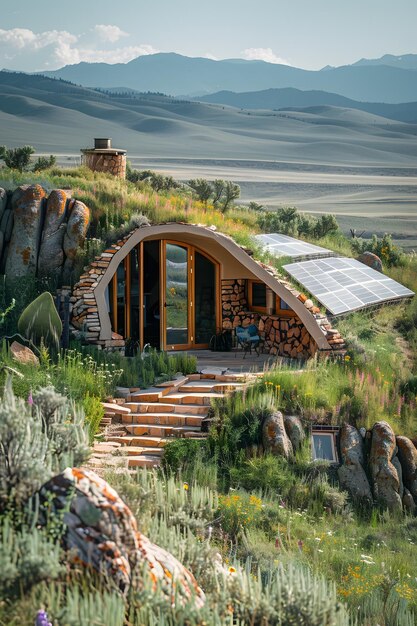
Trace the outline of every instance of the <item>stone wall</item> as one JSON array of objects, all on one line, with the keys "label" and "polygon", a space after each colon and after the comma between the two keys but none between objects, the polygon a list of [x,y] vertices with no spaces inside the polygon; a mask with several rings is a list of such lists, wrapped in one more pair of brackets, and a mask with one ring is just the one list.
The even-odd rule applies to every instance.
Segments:
[{"label": "stone wall", "polygon": [[112,174],[113,176],[125,179],[126,177],[126,166],[127,162],[125,153],[112,152],[110,153],[105,153],[90,151],[92,152],[84,151],[84,162],[87,167],[93,171]]},{"label": "stone wall", "polygon": [[72,198],[63,190],[53,190],[48,195],[41,185],[22,185],[12,193],[0,188],[0,274],[6,274],[9,279],[27,276],[46,276],[69,281],[72,275],[77,255],[83,247],[90,220],[90,210],[82,203]]},{"label": "stone wall", "polygon": [[[317,352],[317,345],[299,318],[295,315],[280,316],[273,314],[267,314],[249,311],[246,293],[246,279],[229,279],[222,281],[222,327],[226,330],[230,330],[238,326],[246,327],[253,323],[258,326],[260,335],[264,342],[264,349],[266,353],[300,359],[307,359],[313,357]],[[297,294],[298,298],[314,316],[316,322],[326,336],[331,348],[330,352],[326,352],[325,356],[340,352],[344,354],[344,342],[339,333],[332,328],[326,316],[320,313],[318,308],[302,294]]]}]

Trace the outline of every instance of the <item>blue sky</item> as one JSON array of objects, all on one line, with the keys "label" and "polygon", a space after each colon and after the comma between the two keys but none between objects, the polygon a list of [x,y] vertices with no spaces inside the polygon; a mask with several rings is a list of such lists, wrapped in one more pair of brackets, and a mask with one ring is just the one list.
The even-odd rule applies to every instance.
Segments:
[{"label": "blue sky", "polygon": [[0,67],[27,71],[56,68],[81,61],[126,62],[142,54],[173,51],[190,56],[206,56],[214,58],[259,58],[272,62],[282,62],[309,69],[318,69],[327,64],[338,65],[349,64],[363,57],[375,58],[387,53],[398,54],[417,53],[417,0],[269,0],[100,0],[71,0],[65,3],[54,0],[15,0],[0,11]]}]

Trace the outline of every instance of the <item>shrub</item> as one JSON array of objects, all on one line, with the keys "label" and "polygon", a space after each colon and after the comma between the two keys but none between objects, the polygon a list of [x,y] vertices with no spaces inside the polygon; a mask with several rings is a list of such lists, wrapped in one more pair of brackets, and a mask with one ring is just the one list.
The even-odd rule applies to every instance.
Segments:
[{"label": "shrub", "polygon": [[7,167],[11,169],[16,169],[22,172],[28,168],[30,161],[30,157],[35,151],[32,146],[27,145],[22,147],[11,149],[9,149],[5,146],[0,146],[0,158],[3,159]]},{"label": "shrub", "polygon": [[88,392],[83,401],[83,407],[85,415],[85,420],[88,431],[88,437],[91,446],[93,444],[95,436],[98,432],[101,421],[104,416],[104,409],[101,402],[100,398],[96,396],[91,396]]},{"label": "shrub", "polygon": [[86,459],[88,452],[83,424],[83,415],[62,396],[56,393],[53,388],[42,388],[34,397],[30,396],[27,401],[14,396],[10,379],[6,384],[4,395],[0,403],[0,508],[20,505],[49,478],[52,472],[59,472],[69,465],[79,464]]},{"label": "shrub", "polygon": [[39,172],[43,170],[48,169],[52,167],[56,164],[56,157],[53,155],[48,156],[50,157],[41,156],[36,160],[33,166],[33,171],[35,172]]},{"label": "shrub", "polygon": [[352,239],[351,244],[353,252],[360,254],[367,251],[375,254],[380,257],[383,263],[390,267],[403,265],[405,261],[404,255],[401,249],[393,244],[392,235],[386,234],[381,238],[379,238],[374,234],[370,240],[368,240],[357,238]]}]

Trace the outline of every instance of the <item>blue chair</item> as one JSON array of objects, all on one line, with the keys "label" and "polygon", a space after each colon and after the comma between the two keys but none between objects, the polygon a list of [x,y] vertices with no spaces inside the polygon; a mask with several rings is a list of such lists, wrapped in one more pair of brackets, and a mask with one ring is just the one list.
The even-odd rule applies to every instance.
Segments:
[{"label": "blue chair", "polygon": [[244,358],[246,358],[247,353],[252,353],[252,347],[256,352],[259,357],[259,347],[261,340],[259,335],[257,326],[254,323],[246,327],[239,326],[235,328],[236,336],[238,347],[240,346],[244,352]]}]

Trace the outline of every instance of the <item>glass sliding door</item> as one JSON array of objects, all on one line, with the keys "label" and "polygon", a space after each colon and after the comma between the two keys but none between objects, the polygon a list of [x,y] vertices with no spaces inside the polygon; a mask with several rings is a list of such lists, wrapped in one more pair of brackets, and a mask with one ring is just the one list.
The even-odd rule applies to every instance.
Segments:
[{"label": "glass sliding door", "polygon": [[189,261],[189,247],[167,242],[165,245],[165,299],[164,306],[165,312],[164,316],[165,320],[165,345],[167,350],[177,347],[185,347],[190,345],[190,337],[189,312],[191,305],[190,297],[191,295],[189,281],[190,270]]},{"label": "glass sliding door", "polygon": [[211,337],[215,334],[216,330],[216,266],[209,258],[197,251],[194,252],[194,279],[195,283],[194,292],[194,323],[195,327],[194,340],[194,344],[204,346],[209,344]]}]

